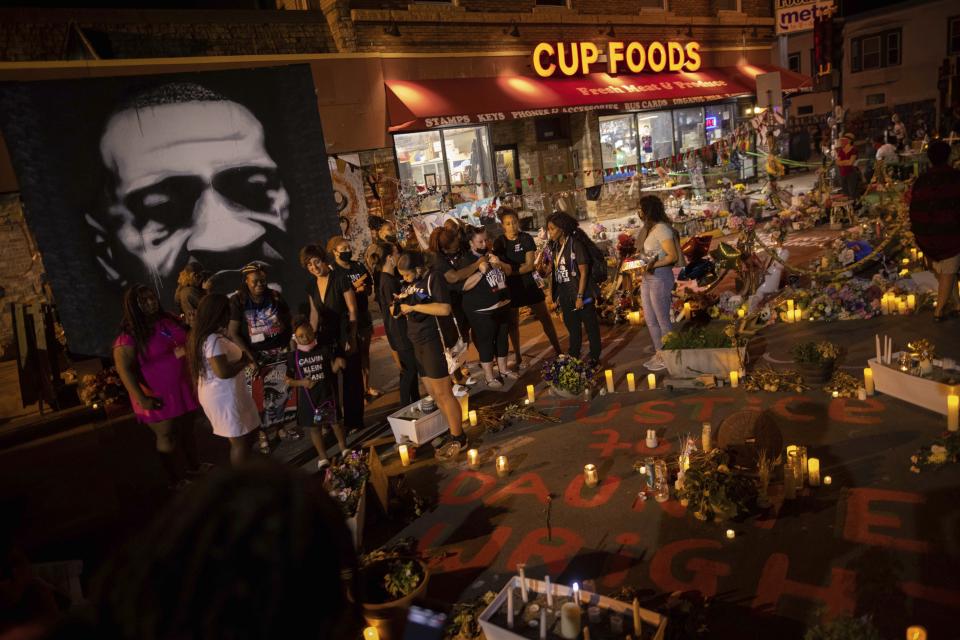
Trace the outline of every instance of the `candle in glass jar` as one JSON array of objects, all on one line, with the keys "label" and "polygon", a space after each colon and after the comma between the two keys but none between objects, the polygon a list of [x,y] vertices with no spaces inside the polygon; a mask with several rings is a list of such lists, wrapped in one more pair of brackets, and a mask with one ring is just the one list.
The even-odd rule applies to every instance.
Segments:
[{"label": "candle in glass jar", "polygon": [[476,410],[470,410],[468,414],[470,426],[477,426],[478,422],[478,418]]},{"label": "candle in glass jar", "polygon": [[367,626],[363,631],[364,640],[379,640],[379,634],[376,628],[372,626]]},{"label": "candle in glass jar", "polygon": [[911,248],[910,251],[911,259],[915,261],[917,258],[918,254],[918,250],[915,248]]},{"label": "candle in glass jar", "polygon": [[872,396],[875,392],[874,381],[872,368],[868,367],[863,369],[864,381],[864,386],[867,396]]},{"label": "candle in glass jar", "polygon": [[526,390],[527,394],[527,398],[530,404],[534,403],[535,399],[535,389],[534,385],[527,385]]},{"label": "candle in glass jar", "polygon": [[691,304],[688,302],[684,302],[683,307],[683,317],[688,319],[691,315]]},{"label": "candle in glass jar", "polygon": [[599,482],[597,467],[594,464],[590,463],[585,465],[584,470],[584,482],[587,487],[595,487]]},{"label": "candle in glass jar", "polygon": [[479,468],[479,453],[477,449],[473,448],[467,451],[468,464],[471,469],[475,469]]},{"label": "candle in glass jar", "polygon": [[636,390],[635,375],[631,372],[627,373],[626,380],[627,378],[628,391],[633,392]]},{"label": "candle in glass jar", "polygon": [[952,394],[947,396],[947,411],[948,431],[957,431],[960,417],[960,396]]},{"label": "candle in glass jar", "polygon": [[402,444],[398,446],[398,450],[402,466],[409,466],[410,462],[410,457],[409,448],[407,444]]},{"label": "candle in glass jar", "polygon": [[508,459],[505,455],[501,455],[496,458],[496,471],[498,476],[502,477],[508,475],[509,471]]},{"label": "candle in glass jar", "polygon": [[735,370],[730,372],[729,376],[730,380],[730,384],[732,388],[737,388],[739,383],[739,373]]},{"label": "candle in glass jar", "polygon": [[606,383],[606,388],[608,393],[614,393],[614,381],[613,374],[612,370],[608,369],[604,372]]},{"label": "candle in glass jar", "polygon": [[808,482],[810,486],[820,486],[820,470],[819,459],[815,458],[808,458],[807,464],[808,474]]},{"label": "candle in glass jar", "polygon": [[647,379],[648,389],[653,390],[657,389],[657,381],[655,373],[648,373]]}]

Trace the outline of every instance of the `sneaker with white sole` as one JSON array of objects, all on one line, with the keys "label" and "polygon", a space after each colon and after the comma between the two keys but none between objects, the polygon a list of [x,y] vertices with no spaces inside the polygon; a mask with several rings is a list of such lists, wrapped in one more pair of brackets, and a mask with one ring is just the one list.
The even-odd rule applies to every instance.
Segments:
[{"label": "sneaker with white sole", "polygon": [[645,362],[643,366],[647,369],[651,371],[659,371],[667,368],[663,362],[659,354],[655,354],[652,358]]},{"label": "sneaker with white sole", "polygon": [[504,385],[504,381],[502,376],[498,376],[486,381],[487,388],[492,389],[501,389]]},{"label": "sneaker with white sole", "polygon": [[328,458],[323,458],[318,460],[317,468],[318,472],[322,472],[326,468],[330,466],[330,462]]},{"label": "sneaker with white sole", "polygon": [[439,438],[440,442],[435,447],[435,457],[442,460],[451,460],[457,457],[460,451],[468,448],[468,441],[466,435],[454,436],[448,432]]}]

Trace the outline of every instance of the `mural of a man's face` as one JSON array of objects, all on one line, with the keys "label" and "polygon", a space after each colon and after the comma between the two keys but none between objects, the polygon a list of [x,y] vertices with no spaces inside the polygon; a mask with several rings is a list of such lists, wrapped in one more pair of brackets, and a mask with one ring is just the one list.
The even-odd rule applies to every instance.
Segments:
[{"label": "mural of a man's face", "polygon": [[290,198],[280,179],[276,164],[265,148],[263,126],[246,107],[230,100],[202,100],[171,102],[117,111],[108,122],[100,142],[100,156],[113,178],[104,224],[113,264],[102,261],[105,268],[125,280],[137,279],[164,287],[174,287],[177,274],[188,261],[195,260],[221,278],[253,260],[278,263],[289,214]]}]

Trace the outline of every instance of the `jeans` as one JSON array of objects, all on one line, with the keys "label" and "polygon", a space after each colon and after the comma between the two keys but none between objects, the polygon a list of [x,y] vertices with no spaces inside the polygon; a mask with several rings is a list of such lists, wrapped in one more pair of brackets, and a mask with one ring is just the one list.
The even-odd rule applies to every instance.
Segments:
[{"label": "jeans", "polygon": [[661,350],[663,336],[671,331],[673,327],[670,319],[670,311],[672,303],[672,292],[674,285],[674,277],[672,267],[661,267],[644,274],[641,286],[641,299],[645,320],[650,334],[654,349]]},{"label": "jeans", "polygon": [[417,363],[414,351],[411,347],[410,349],[402,349],[397,351],[397,356],[400,363],[399,392],[402,406],[406,406],[420,399],[419,390],[419,381]]},{"label": "jeans", "polygon": [[561,301],[560,305],[564,324],[569,334],[569,355],[576,358],[580,357],[582,343],[581,324],[585,326],[589,342],[589,355],[592,360],[599,361],[602,349],[599,322],[595,306],[592,302],[584,305],[582,309],[577,311],[572,302]]}]

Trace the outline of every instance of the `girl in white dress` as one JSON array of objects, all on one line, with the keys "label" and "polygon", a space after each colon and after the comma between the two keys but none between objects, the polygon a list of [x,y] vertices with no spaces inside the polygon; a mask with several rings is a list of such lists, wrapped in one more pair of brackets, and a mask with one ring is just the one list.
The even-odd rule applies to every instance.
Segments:
[{"label": "girl in white dress", "polygon": [[229,299],[224,295],[211,294],[204,297],[197,309],[196,318],[189,337],[188,354],[190,369],[197,386],[199,403],[210,421],[214,434],[229,439],[231,462],[236,466],[248,457],[254,436],[260,426],[259,414],[243,375],[244,369],[253,364],[248,354],[225,335],[230,316]]}]

